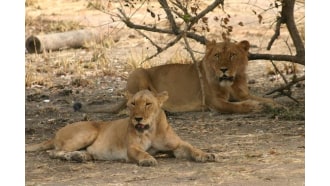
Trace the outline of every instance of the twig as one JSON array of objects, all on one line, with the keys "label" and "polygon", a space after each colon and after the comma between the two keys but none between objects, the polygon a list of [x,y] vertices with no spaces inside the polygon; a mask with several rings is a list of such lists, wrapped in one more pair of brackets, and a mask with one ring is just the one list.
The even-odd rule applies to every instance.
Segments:
[{"label": "twig", "polygon": [[[183,6],[181,2],[177,0],[175,0],[175,2],[172,0],[169,1],[183,11],[184,15],[190,15],[188,12],[187,8]],[[183,19],[183,15],[182,15],[178,12],[173,9],[172,10],[173,12],[177,14],[177,15]]]},{"label": "twig", "polygon": [[289,39],[288,37],[285,41],[284,39],[284,42],[286,45],[291,55],[292,55],[292,51],[288,43],[288,39]]},{"label": "twig", "polygon": [[296,78],[290,82],[288,83],[287,84],[275,89],[268,92],[265,94],[268,95],[273,94],[275,92],[281,92],[285,90],[286,89],[290,88],[290,87],[298,82],[303,81],[305,80],[305,76],[301,76],[303,77]]},{"label": "twig", "polygon": [[191,30],[190,29],[194,24],[198,22],[198,20],[205,16],[208,13],[214,10],[220,3],[223,9],[224,1],[225,0],[215,0],[214,2],[201,12],[196,16],[191,18],[190,23],[187,29],[187,30]]},{"label": "twig", "polygon": [[164,51],[175,44],[181,39],[183,35],[181,34],[177,36],[174,40],[170,42],[164,47],[159,49],[159,51],[157,48],[157,53],[153,54],[152,56],[148,57],[141,62],[141,64],[142,64],[147,61],[153,58],[158,55],[162,52]]},{"label": "twig", "polygon": [[[174,34],[171,30],[167,29],[160,29],[155,27],[151,27],[139,25],[137,25],[132,22],[131,22],[122,9],[118,9],[121,15],[117,15],[121,20],[122,21],[130,28],[143,30],[153,32],[168,34]],[[206,44],[207,40],[204,36],[199,35],[192,32],[187,32],[186,34],[188,38],[189,38],[193,39],[202,44]],[[179,33],[178,35],[182,34],[182,31],[178,29]]]},{"label": "twig", "polygon": [[139,25],[137,25],[130,21],[130,20],[127,16],[123,10],[118,8],[118,12],[119,11],[121,15],[117,15],[121,20],[122,21],[130,28],[143,30],[153,32],[164,33],[168,34],[172,34],[174,33],[170,30],[166,29],[160,29],[155,27],[151,27]]},{"label": "twig", "polygon": [[137,30],[137,32],[148,40],[149,40],[150,43],[157,48],[157,52],[159,52],[160,53],[163,49],[156,44],[156,43],[152,41],[149,37],[139,30],[135,29],[136,32]]},{"label": "twig", "polygon": [[161,5],[163,8],[167,16],[167,18],[171,26],[173,33],[177,35],[178,33],[179,35],[179,30],[175,22],[175,20],[168,5],[166,0],[158,0]]},{"label": "twig", "polygon": [[272,35],[271,39],[268,44],[267,49],[268,50],[272,49],[271,48],[271,47],[280,34],[280,27],[282,23],[281,17],[278,17],[276,21],[275,32],[273,36]]},{"label": "twig", "polygon": [[279,94],[275,96],[274,97],[274,98],[279,97],[283,95],[288,97],[294,101],[299,104],[299,101],[292,97],[291,86],[297,83],[297,82],[305,80],[305,76],[301,76],[303,77],[293,79],[293,80],[285,85],[275,89],[266,93],[266,95],[268,95],[272,94],[276,92],[279,92]]},{"label": "twig", "polygon": [[196,70],[197,70],[200,82],[202,97],[202,112],[204,112],[205,104],[205,90],[203,81],[203,77],[199,67],[199,63],[194,56],[193,52],[187,40],[186,33],[186,32],[188,28],[188,26],[186,22],[185,27],[183,37],[186,47],[191,56],[195,66]]},{"label": "twig", "polygon": [[270,60],[273,66],[274,67],[276,72],[278,72],[286,84],[288,83],[288,82],[285,77],[280,71],[274,63],[273,60]]}]

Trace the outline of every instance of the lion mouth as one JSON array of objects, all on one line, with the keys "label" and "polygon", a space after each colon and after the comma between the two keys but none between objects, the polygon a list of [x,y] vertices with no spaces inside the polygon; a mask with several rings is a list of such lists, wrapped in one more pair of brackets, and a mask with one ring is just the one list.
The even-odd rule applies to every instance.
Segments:
[{"label": "lion mouth", "polygon": [[230,76],[223,75],[225,76],[219,77],[219,82],[226,81],[232,81],[230,82],[234,81],[234,77],[232,76],[228,77]]},{"label": "lion mouth", "polygon": [[140,124],[137,124],[134,126],[137,131],[142,132],[149,129],[150,127],[150,125],[146,124],[148,125],[144,125],[139,123]]}]

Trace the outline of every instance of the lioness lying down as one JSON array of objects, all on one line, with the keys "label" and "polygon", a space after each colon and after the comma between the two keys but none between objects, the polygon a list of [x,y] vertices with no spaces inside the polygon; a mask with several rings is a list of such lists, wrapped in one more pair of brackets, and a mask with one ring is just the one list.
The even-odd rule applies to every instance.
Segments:
[{"label": "lioness lying down", "polygon": [[130,111],[130,117],[114,121],[102,122],[84,121],[70,124],[60,129],[56,134],[54,138],[39,144],[29,145],[26,146],[26,151],[36,151],[54,149],[49,151],[49,155],[54,158],[58,158],[66,160],[83,161],[95,159],[96,160],[124,160],[134,162],[141,166],[153,166],[157,164],[157,160],[152,155],[160,151],[171,152],[177,158],[184,158],[193,160],[198,162],[215,161],[215,154],[206,153],[196,148],[184,141],[176,134],[168,123],[164,111],[160,108],[168,98],[167,92],[155,94],[147,90],[142,90],[129,98],[127,105]]},{"label": "lioness lying down", "polygon": [[[247,82],[246,68],[248,63],[248,51],[250,46],[248,41],[242,41],[236,44],[228,41],[219,43],[213,41],[206,44],[205,56],[199,65],[199,68],[202,74],[202,80],[204,85],[205,95],[205,101],[206,109],[215,110],[219,112],[240,113],[259,111],[262,109],[263,104],[274,105],[273,100],[254,96],[249,93]],[[169,99],[163,106],[164,110],[171,112],[198,111],[202,110],[202,92],[198,73],[194,64],[169,64],[146,69],[137,69],[131,73],[127,81],[127,91],[132,94],[143,89],[148,89],[154,92],[168,91],[169,95]],[[229,102],[233,100],[237,102]]]},{"label": "lioness lying down", "polygon": [[[276,106],[272,99],[264,98],[252,95],[249,92],[247,81],[246,69],[248,64],[248,51],[250,46],[248,41],[242,41],[238,43],[233,43],[228,41],[217,43],[213,41],[206,44],[205,56],[198,66],[202,74],[202,78],[205,94],[205,104],[204,109],[208,109],[228,113],[244,113],[256,111],[260,111],[264,105]],[[168,91],[169,95],[168,101],[164,103],[163,109],[170,112],[200,111],[203,109],[202,98],[202,91],[198,72],[194,64],[168,64],[145,69],[139,68],[131,73],[127,81],[127,91],[132,94],[144,89],[148,89],[154,92]],[[121,103],[107,110],[110,112],[117,112],[125,106],[126,100]],[[91,112],[104,111],[108,109],[93,109]]]}]

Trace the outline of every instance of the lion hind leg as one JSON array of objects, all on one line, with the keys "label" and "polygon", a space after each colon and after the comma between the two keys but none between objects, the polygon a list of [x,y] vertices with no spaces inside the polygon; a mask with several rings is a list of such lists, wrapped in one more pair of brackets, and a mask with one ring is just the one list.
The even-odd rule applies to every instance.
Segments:
[{"label": "lion hind leg", "polygon": [[174,156],[177,158],[181,158],[188,159],[198,162],[200,162],[215,161],[215,155],[211,153],[206,153],[201,150],[194,147],[190,144],[186,142],[182,141],[182,142],[178,147],[178,148],[174,150]]},{"label": "lion hind leg", "polygon": [[84,149],[91,145],[94,142],[98,135],[98,130],[95,128],[87,126],[88,127],[83,127],[77,128],[74,130],[65,130],[58,132],[55,138],[54,144],[55,146],[55,150],[60,150],[68,152],[77,151],[81,149]]},{"label": "lion hind leg", "polygon": [[74,151],[70,152],[64,151],[50,150],[52,151],[48,151],[48,153],[51,158],[65,160],[70,161],[81,162],[88,161],[93,159],[92,155],[88,153],[88,152],[84,150],[78,151]]}]

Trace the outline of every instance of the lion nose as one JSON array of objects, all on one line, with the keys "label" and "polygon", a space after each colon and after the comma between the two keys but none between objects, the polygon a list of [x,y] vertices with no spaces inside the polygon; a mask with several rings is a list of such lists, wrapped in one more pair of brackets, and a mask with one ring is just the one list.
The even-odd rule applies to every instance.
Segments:
[{"label": "lion nose", "polygon": [[135,119],[138,123],[139,122],[144,118],[140,117],[135,117]]},{"label": "lion nose", "polygon": [[224,73],[229,69],[227,68],[220,68],[220,70]]}]

